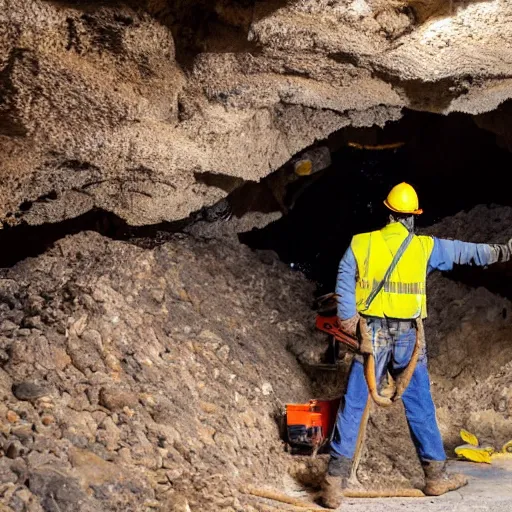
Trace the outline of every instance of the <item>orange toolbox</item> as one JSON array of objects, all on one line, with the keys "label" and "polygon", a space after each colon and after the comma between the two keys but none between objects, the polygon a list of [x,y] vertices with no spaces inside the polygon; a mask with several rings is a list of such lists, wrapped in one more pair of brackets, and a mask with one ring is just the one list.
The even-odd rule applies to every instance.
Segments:
[{"label": "orange toolbox", "polygon": [[300,450],[309,449],[315,452],[319,450],[330,439],[340,402],[340,399],[330,400],[318,400],[314,399],[305,404],[286,404],[286,419],[287,441],[291,447]]}]

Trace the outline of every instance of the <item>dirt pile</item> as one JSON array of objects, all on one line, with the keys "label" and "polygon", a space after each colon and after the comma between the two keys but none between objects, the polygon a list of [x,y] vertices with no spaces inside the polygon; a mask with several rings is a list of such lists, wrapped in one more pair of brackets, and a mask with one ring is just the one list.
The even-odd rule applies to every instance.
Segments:
[{"label": "dirt pile", "polygon": [[306,336],[304,313],[311,299],[311,286],[298,274],[293,274],[269,253],[256,254],[241,246],[234,248],[216,243],[203,244],[183,237],[151,251],[86,233],[64,239],[43,256],[28,260],[7,271],[0,282],[1,309],[0,336],[0,441],[0,494],[3,503],[18,511],[185,510],[185,499],[193,510],[250,510],[249,505],[240,503],[236,490],[239,482],[280,482],[289,464],[279,437],[278,417],[285,402],[310,399],[309,380],[285,345]]},{"label": "dirt pile", "polygon": [[[512,265],[508,263],[491,266],[486,269],[457,268],[453,275],[457,282],[441,275],[435,276],[430,284],[430,315],[427,327],[435,397],[438,405],[438,413],[445,440],[450,447],[459,443],[458,430],[463,427],[501,447],[504,442],[512,439],[511,413],[512,378],[510,374],[512,337],[512,306],[510,290],[512,275]],[[506,243],[512,236],[512,207],[479,206],[468,212],[462,212],[437,224],[431,231],[435,235],[475,242]]]}]

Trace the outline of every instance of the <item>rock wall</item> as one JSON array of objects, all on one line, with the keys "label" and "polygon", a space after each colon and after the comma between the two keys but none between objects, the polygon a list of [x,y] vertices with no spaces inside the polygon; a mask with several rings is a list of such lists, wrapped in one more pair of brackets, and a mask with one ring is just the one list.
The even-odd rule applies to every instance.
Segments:
[{"label": "rock wall", "polygon": [[393,2],[375,0],[213,1],[126,1],[0,0],[0,182],[0,214],[3,222],[40,224],[74,217],[95,207],[114,212],[135,226],[179,219],[226,196],[226,191],[201,179],[207,172],[237,183],[242,179],[256,181],[282,166],[296,153],[342,127],[380,125],[400,117],[403,107],[442,113],[456,111],[474,114],[491,111],[511,96],[511,3],[499,0],[477,1],[406,0]]}]

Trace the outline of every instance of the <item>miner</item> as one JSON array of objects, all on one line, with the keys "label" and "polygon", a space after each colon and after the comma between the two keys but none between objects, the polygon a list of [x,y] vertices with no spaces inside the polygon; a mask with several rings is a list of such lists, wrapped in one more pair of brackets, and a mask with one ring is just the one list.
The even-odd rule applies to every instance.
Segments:
[{"label": "miner", "polygon": [[[345,396],[337,416],[331,446],[330,458],[323,484],[322,499],[324,505],[332,509],[339,506],[351,472],[359,431],[369,394],[369,381],[366,365],[367,361],[372,361],[373,381],[382,386],[388,371],[397,381],[406,370],[410,369],[407,386],[401,395],[411,436],[425,474],[425,495],[437,496],[468,484],[465,476],[447,472],[446,457],[431,394],[425,345],[418,350],[418,331],[423,332],[422,321],[427,315],[426,276],[434,270],[449,271],[455,264],[483,266],[507,261],[511,258],[512,240],[502,245],[469,243],[415,234],[415,218],[422,213],[415,190],[410,184],[400,183],[392,189],[384,202],[390,212],[388,225],[379,230],[354,236],[340,263],[336,287],[338,298],[338,321],[341,330],[361,340],[362,353],[357,355],[352,364]],[[414,353],[415,362],[412,370],[410,364]]]}]

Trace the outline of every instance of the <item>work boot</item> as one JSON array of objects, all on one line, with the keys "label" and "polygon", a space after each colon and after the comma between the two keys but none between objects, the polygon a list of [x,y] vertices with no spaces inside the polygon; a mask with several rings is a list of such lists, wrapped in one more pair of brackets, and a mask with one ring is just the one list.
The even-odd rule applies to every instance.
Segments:
[{"label": "work boot", "polygon": [[328,467],[322,486],[321,503],[325,508],[336,509],[341,505],[343,497],[343,492],[347,487],[352,465],[352,460],[345,457],[335,457],[331,456]]},{"label": "work boot", "polygon": [[446,461],[422,461],[423,471],[424,469],[426,483],[425,484],[424,493],[429,496],[439,496],[467,485],[468,481],[467,477],[463,474],[449,473],[446,470]]}]

